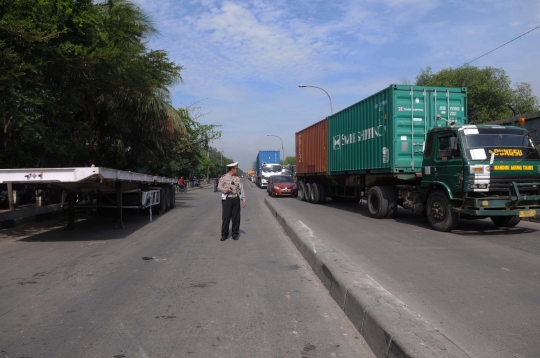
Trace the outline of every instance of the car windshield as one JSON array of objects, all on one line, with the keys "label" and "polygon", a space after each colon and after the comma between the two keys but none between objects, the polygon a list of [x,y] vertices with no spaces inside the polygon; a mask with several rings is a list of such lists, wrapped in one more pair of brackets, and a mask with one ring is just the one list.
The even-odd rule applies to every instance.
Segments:
[{"label": "car windshield", "polygon": [[273,183],[294,183],[292,177],[286,176],[277,176],[273,177]]},{"label": "car windshield", "polygon": [[265,172],[281,172],[282,168],[281,169],[281,165],[266,165],[262,167],[262,171]]},{"label": "car windshield", "polygon": [[525,130],[517,129],[506,129],[502,130],[499,128],[483,128],[467,132],[467,130],[463,131],[462,137],[463,145],[469,159],[476,160],[481,160],[490,157],[493,153],[496,159],[540,159],[538,152],[535,148],[532,140]]}]

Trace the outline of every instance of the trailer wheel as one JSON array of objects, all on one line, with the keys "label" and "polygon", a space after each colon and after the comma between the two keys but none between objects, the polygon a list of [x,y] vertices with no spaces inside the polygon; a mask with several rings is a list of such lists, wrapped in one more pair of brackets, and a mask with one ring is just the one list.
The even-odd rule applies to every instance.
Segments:
[{"label": "trailer wheel", "polygon": [[310,203],[314,203],[311,200],[311,193],[313,190],[313,184],[309,183],[306,183],[306,201]]},{"label": "trailer wheel", "polygon": [[302,182],[300,182],[299,185],[298,194],[300,198],[301,201],[306,201],[306,187],[305,189],[306,183]]},{"label": "trailer wheel", "polygon": [[437,190],[430,194],[428,198],[426,211],[428,219],[431,225],[435,230],[443,232],[450,232],[455,228],[458,222],[459,218],[458,214],[452,211],[452,205],[446,194],[442,190]]},{"label": "trailer wheel", "polygon": [[368,192],[367,199],[368,209],[372,217],[379,219],[386,218],[388,211],[388,197],[387,192],[384,187],[374,186]]},{"label": "trailer wheel", "polygon": [[494,224],[498,227],[504,228],[508,228],[516,226],[521,220],[521,218],[517,215],[513,215],[515,216],[494,216],[490,217],[490,218]]},{"label": "trailer wheel", "polygon": [[310,202],[314,204],[319,204],[320,202],[320,188],[319,184],[315,183],[311,183],[310,186]]},{"label": "trailer wheel", "polygon": [[388,209],[386,217],[389,218],[395,218],[397,214],[398,200],[396,191],[390,186],[385,186],[384,189],[386,190],[388,198]]}]

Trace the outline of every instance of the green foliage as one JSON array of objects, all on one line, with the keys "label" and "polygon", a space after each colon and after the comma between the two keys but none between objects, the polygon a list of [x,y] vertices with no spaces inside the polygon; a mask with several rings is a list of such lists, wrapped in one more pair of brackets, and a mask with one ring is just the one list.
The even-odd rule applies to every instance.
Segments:
[{"label": "green foliage", "polygon": [[437,73],[433,73],[430,67],[421,70],[416,79],[416,85],[427,86],[462,87],[468,87],[468,115],[470,123],[482,123],[511,117],[514,115],[511,108],[515,110],[516,114],[539,111],[538,98],[533,95],[531,86],[527,83],[516,83],[512,89],[510,79],[504,70],[491,67],[486,67],[482,69],[472,66],[462,66],[454,69],[450,68],[444,69]]},{"label": "green foliage", "polygon": [[3,126],[0,136],[0,167],[88,166],[92,164],[128,170],[139,170],[154,173],[171,172],[187,164],[176,158],[173,164],[163,158],[171,155],[187,133],[185,122],[191,118],[187,110],[176,110],[171,106],[168,87],[181,81],[181,67],[170,61],[164,51],[149,50],[146,46],[149,37],[157,33],[146,14],[137,6],[125,0],[110,0],[99,2],[87,0],[0,0],[0,59],[3,69],[0,74],[0,116]]},{"label": "green foliage", "polygon": [[296,165],[296,157],[292,156],[289,156],[284,159],[286,160],[282,160],[281,159],[280,164],[284,165],[288,165],[288,164],[292,165]]}]

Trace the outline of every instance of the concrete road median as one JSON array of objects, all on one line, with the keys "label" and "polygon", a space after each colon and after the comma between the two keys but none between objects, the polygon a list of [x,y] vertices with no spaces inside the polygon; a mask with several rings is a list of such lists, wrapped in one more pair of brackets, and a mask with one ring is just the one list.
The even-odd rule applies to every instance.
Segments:
[{"label": "concrete road median", "polygon": [[285,210],[273,198],[266,198],[265,203],[271,212],[328,290],[331,295],[365,339],[378,358],[394,358],[402,357],[421,358],[436,357],[455,358],[470,357],[467,353],[442,334],[432,325],[423,319],[351,262],[320,240],[312,230]]}]

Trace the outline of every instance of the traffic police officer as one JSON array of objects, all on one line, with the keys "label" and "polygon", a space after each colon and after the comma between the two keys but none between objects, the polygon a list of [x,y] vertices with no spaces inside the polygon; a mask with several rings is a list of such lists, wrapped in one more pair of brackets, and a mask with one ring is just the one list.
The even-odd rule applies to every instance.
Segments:
[{"label": "traffic police officer", "polygon": [[222,194],[222,218],[221,237],[220,241],[223,241],[227,239],[229,234],[229,225],[232,218],[232,236],[234,240],[238,240],[240,225],[240,200],[242,200],[242,206],[246,208],[246,201],[244,189],[240,178],[236,175],[238,168],[238,162],[227,165],[228,173],[221,177],[218,185],[218,189]]}]

